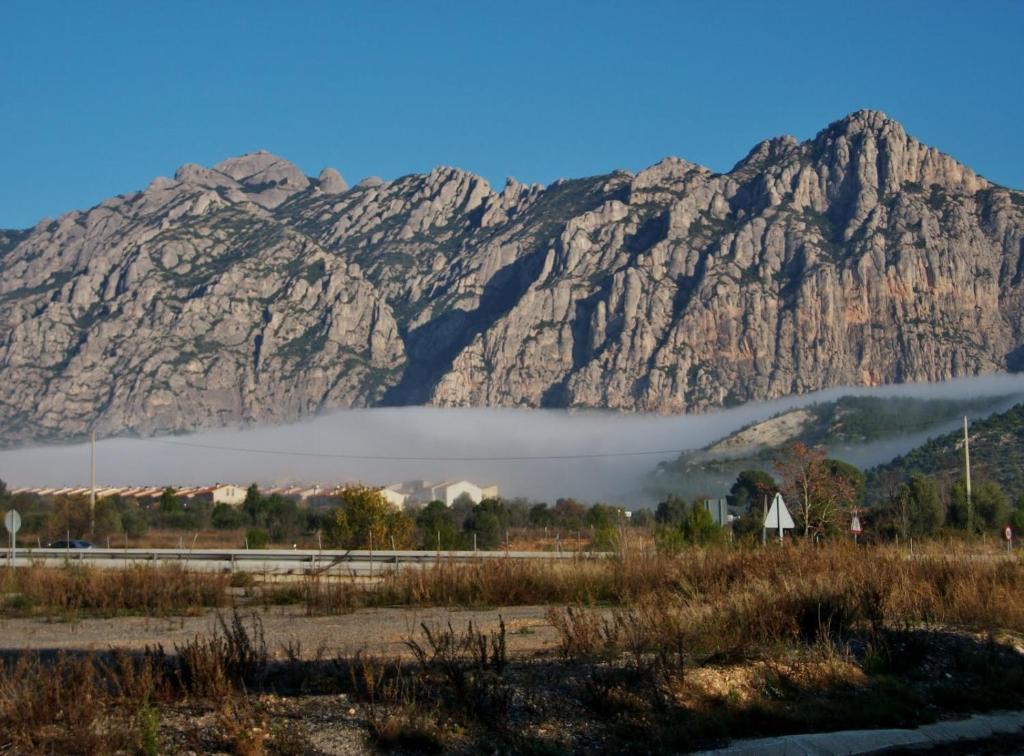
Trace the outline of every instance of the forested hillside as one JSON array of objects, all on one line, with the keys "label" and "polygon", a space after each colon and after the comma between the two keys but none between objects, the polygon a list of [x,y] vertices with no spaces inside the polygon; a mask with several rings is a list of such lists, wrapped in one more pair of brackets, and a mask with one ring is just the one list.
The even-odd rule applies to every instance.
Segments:
[{"label": "forested hillside", "polygon": [[[995,481],[1014,501],[1024,494],[1024,404],[1017,404],[1008,410],[971,423],[969,429],[972,478],[976,481]],[[875,468],[869,472],[869,480],[878,480],[887,475],[908,478],[915,474],[958,478],[964,474],[963,431],[953,431],[937,437],[884,465]]]}]

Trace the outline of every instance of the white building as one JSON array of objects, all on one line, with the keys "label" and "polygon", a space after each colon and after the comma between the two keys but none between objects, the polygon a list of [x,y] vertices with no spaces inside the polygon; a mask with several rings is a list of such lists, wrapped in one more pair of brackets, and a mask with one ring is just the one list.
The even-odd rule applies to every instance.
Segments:
[{"label": "white building", "polygon": [[245,501],[247,490],[239,486],[228,484],[218,484],[209,490],[213,504],[220,503],[236,506],[240,505]]},{"label": "white building", "polygon": [[475,504],[485,499],[498,497],[499,490],[497,485],[479,486],[467,480],[433,482],[422,480],[389,485],[384,489],[400,496],[404,496],[403,505],[424,504],[434,501],[441,501],[450,507],[461,497],[466,496]]},{"label": "white building", "polygon": [[404,509],[409,500],[409,495],[400,491],[397,483],[392,485],[381,488],[379,492],[383,499],[397,509]]}]

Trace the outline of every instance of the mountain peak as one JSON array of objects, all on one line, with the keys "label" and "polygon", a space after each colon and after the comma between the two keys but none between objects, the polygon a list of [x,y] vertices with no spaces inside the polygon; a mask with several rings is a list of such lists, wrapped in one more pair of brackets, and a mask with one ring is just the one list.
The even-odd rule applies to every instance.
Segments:
[{"label": "mountain peak", "polygon": [[429,402],[440,405],[588,407],[665,412],[691,411],[838,386],[940,380],[1016,367],[1024,350],[1024,209],[1017,194],[977,191],[989,185],[950,157],[908,136],[900,125],[877,111],[853,112],[806,142],[783,136],[762,141],[742,163],[742,174],[717,174],[675,157],[630,176],[619,173],[556,183],[548,191],[511,182],[497,195],[481,177],[446,166],[384,182],[371,179],[334,200],[346,182],[333,170],[309,180],[291,163],[265,151],[229,158],[213,168],[187,164],[172,180],[156,180],[140,199],[114,199],[15,236],[0,234],[0,323],[15,337],[0,340],[0,366],[7,383],[0,409],[1,445],[19,440],[68,439],[89,432],[171,432],[214,424],[286,421],[338,407]]},{"label": "mountain peak", "polygon": [[875,139],[890,137],[895,140],[904,141],[908,138],[907,132],[899,121],[891,118],[881,111],[861,108],[832,123],[818,134],[816,140],[823,136],[830,137],[841,134],[850,136],[862,134],[872,134]]},{"label": "mountain peak", "polygon": [[269,209],[276,207],[293,195],[310,187],[310,180],[292,163],[266,151],[260,151],[226,159],[209,168],[190,163],[182,166],[175,172],[175,180],[208,188],[223,188],[242,192],[238,196]]}]

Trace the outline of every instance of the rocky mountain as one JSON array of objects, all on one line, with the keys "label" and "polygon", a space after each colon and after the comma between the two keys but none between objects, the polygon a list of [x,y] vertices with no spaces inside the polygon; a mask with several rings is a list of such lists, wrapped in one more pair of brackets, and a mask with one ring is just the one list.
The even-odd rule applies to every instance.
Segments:
[{"label": "rocky mountain", "polygon": [[1018,367],[1023,353],[1024,194],[994,185],[941,152],[921,144],[880,112],[859,111],[831,125],[806,143],[786,136],[762,142],[725,175],[672,157],[634,175],[623,171],[540,186],[509,182],[498,192],[477,176],[450,167],[389,181],[369,178],[352,187],[332,168],[311,179],[284,159],[258,152],[207,168],[190,164],[136,192],[17,231],[0,231],[0,425],[5,444],[99,434],[168,432],[241,423],[287,421],[336,407],[404,404],[597,407],[642,411],[683,412],[843,385],[935,380]]}]

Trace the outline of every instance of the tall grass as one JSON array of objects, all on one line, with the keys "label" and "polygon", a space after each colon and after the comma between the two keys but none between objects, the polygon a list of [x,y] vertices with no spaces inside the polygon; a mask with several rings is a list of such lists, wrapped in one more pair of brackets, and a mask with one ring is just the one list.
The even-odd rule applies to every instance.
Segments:
[{"label": "tall grass", "polygon": [[155,616],[194,614],[206,607],[222,607],[228,603],[229,574],[189,571],[178,565],[153,566],[137,565],[119,569],[103,569],[85,566],[70,565],[57,568],[33,566],[4,571],[0,576],[0,591],[7,598],[0,602],[0,614],[9,616],[41,614],[58,616],[140,614]]},{"label": "tall grass", "polygon": [[806,636],[817,632],[818,619],[843,628],[859,621],[875,624],[930,623],[985,630],[993,628],[1024,631],[1024,568],[1018,560],[968,552],[937,552],[909,556],[893,548],[860,548],[836,544],[818,548],[802,545],[761,549],[706,548],[690,550],[674,557],[646,553],[602,559],[560,560],[486,560],[471,564],[441,562],[434,566],[386,573],[375,586],[310,577],[300,586],[284,590],[314,613],[346,612],[364,606],[445,606],[478,607],[520,605],[630,606],[644,603],[664,606],[690,615],[690,621],[720,628],[736,626],[743,637],[765,638]]}]

